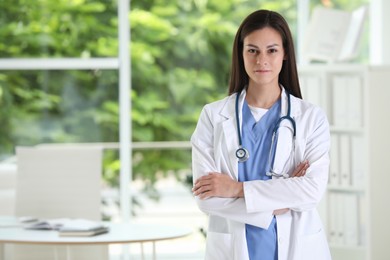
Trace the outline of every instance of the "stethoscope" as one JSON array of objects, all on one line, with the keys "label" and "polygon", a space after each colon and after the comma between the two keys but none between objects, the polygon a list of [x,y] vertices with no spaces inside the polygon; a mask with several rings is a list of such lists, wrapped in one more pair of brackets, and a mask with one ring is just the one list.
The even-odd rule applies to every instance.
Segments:
[{"label": "stethoscope", "polygon": [[[269,152],[268,161],[267,165],[269,170],[266,173],[267,176],[271,176],[288,178],[290,176],[286,173],[277,173],[274,169],[276,150],[277,143],[278,131],[283,120],[286,120],[290,122],[293,128],[292,141],[293,145],[292,149],[294,150],[296,133],[296,123],[294,119],[290,116],[291,110],[291,101],[290,95],[291,94],[287,93],[288,104],[287,113],[286,115],[279,118],[275,125],[273,129],[272,134],[271,148]],[[249,151],[245,148],[242,145],[239,114],[238,108],[239,106],[239,98],[242,92],[238,92],[236,98],[235,108],[237,128],[238,135],[239,147],[236,151],[236,156],[239,162],[244,162],[248,160],[249,156]]]}]

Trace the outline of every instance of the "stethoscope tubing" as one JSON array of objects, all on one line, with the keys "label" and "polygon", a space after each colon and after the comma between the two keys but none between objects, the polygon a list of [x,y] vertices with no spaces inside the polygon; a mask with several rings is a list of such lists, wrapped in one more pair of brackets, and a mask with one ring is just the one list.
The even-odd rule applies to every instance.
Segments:
[{"label": "stethoscope tubing", "polygon": [[242,145],[240,122],[238,107],[239,105],[239,97],[241,94],[241,92],[238,92],[237,94],[235,106],[236,119],[237,129],[238,133],[239,147],[236,151],[236,156],[239,162],[244,162],[248,160],[249,156],[249,151],[245,148]]},{"label": "stethoscope tubing", "polygon": [[[238,106],[239,108],[239,100],[241,93],[241,91],[237,93],[235,105],[236,120],[238,137],[239,147],[236,151],[236,156],[239,162],[245,162],[249,157],[249,151],[242,146],[242,140],[240,122],[239,111]],[[287,111],[286,115],[279,118],[275,125],[273,129],[272,136],[272,142],[273,144],[277,132],[283,120],[288,120],[291,124],[293,128],[293,144],[296,137],[296,124],[295,120],[291,116],[291,98],[289,93],[287,93],[288,104]],[[276,151],[275,147],[275,151],[270,151],[269,157],[273,154],[274,158],[269,158],[270,166],[270,170],[265,174],[268,176],[282,177],[286,177],[286,173],[280,174],[273,171],[273,168]],[[271,143],[271,150],[273,146]]]}]

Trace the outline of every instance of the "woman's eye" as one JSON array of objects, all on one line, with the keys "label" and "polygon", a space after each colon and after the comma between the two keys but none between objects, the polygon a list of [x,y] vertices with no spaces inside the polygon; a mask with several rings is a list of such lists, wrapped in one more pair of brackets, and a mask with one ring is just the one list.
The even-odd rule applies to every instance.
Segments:
[{"label": "woman's eye", "polygon": [[254,49],[249,49],[248,52],[251,53],[256,53],[256,50]]},{"label": "woman's eye", "polygon": [[269,49],[269,51],[268,49],[269,53],[276,53],[277,51],[277,49]]}]

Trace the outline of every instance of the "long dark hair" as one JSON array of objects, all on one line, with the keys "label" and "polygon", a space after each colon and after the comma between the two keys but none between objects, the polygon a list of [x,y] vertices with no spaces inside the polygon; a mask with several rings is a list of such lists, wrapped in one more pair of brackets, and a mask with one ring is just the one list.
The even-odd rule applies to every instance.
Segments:
[{"label": "long dark hair", "polygon": [[245,37],[254,31],[268,27],[272,28],[277,31],[278,31],[281,36],[286,57],[283,63],[281,71],[279,75],[279,83],[281,83],[289,93],[299,98],[302,98],[299,82],[297,70],[293,39],[288,25],[285,19],[279,14],[275,12],[267,10],[259,10],[252,13],[247,17],[244,20],[237,31],[234,42],[232,56],[232,62],[229,86],[229,95],[236,92],[240,92],[249,82],[249,77],[245,70],[243,58],[243,44]]}]

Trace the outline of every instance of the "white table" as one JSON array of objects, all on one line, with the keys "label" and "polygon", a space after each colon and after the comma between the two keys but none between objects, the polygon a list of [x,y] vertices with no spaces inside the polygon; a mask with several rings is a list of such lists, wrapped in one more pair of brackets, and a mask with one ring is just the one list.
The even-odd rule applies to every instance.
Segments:
[{"label": "white table", "polygon": [[[110,230],[108,233],[90,237],[60,237],[57,231],[39,230],[28,230],[18,226],[10,226],[0,225],[0,260],[4,260],[4,244],[8,243],[19,244],[31,244],[60,245],[81,245],[112,244],[119,243],[123,244],[151,242],[153,243],[153,259],[156,259],[155,243],[158,241],[180,238],[189,235],[192,231],[188,228],[174,226],[154,224],[141,224],[119,223],[106,223]],[[68,258],[70,258],[68,253]]]}]

